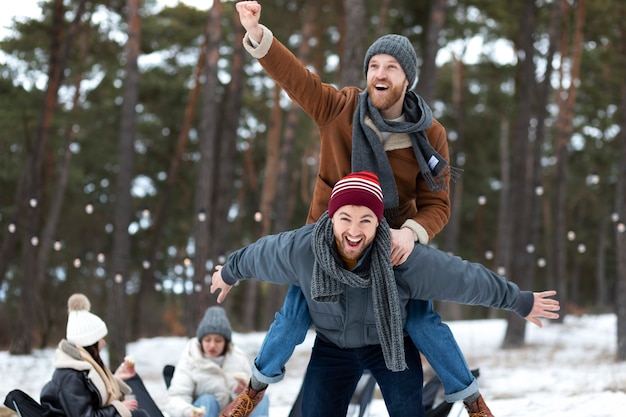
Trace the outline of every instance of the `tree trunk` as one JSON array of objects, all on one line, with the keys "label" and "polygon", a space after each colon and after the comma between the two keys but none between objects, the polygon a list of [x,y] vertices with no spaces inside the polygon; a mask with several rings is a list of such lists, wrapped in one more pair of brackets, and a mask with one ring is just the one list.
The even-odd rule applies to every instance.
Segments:
[{"label": "tree trunk", "polygon": [[223,5],[219,0],[214,2],[209,13],[205,33],[207,40],[207,58],[204,81],[202,88],[202,115],[199,130],[199,142],[200,159],[198,163],[197,179],[194,202],[193,228],[194,232],[195,251],[193,259],[194,274],[193,279],[193,289],[186,304],[186,323],[188,334],[193,334],[204,310],[201,300],[202,297],[200,291],[207,275],[207,264],[210,246],[209,238],[212,234],[213,217],[215,216],[215,208],[211,203],[215,188],[216,162],[218,153],[217,128],[220,116],[218,90],[219,83],[218,72],[219,47],[222,34],[221,23]]},{"label": "tree trunk", "polygon": [[[260,210],[262,215],[261,222],[261,236],[269,235],[272,231],[272,224],[276,217],[274,209],[274,204],[277,200],[277,187],[279,171],[280,147],[282,120],[283,111],[280,105],[281,88],[277,84],[274,89],[274,103],[270,120],[270,125],[268,130],[266,146],[265,169],[262,188]],[[284,297],[285,289],[276,285],[272,285],[272,290],[268,291],[262,308],[260,324],[264,328],[268,327],[272,322],[274,317],[274,313],[280,310]]]},{"label": "tree trunk", "polygon": [[[286,120],[281,147],[278,171],[278,176],[276,200],[282,202],[287,202],[290,196],[293,195],[290,185],[290,180],[294,175],[292,167],[293,152],[295,144],[299,118],[302,112],[298,105],[292,102],[289,108]],[[311,53],[310,40],[314,33],[315,21],[317,6],[315,3],[307,3],[303,11],[302,38],[297,54],[298,59],[305,65],[309,64],[311,57]],[[275,207],[275,212],[276,216],[273,228],[273,233],[281,232],[289,229],[290,215],[287,204],[280,204]]]},{"label": "tree trunk", "polygon": [[[559,111],[556,124],[556,134],[557,140],[555,148],[555,153],[557,160],[555,168],[554,191],[555,200],[553,217],[556,225],[553,237],[557,286],[561,305],[566,308],[569,302],[569,296],[567,278],[567,257],[566,238],[567,232],[566,227],[567,209],[566,205],[569,152],[568,148],[573,130],[573,114],[577,87],[579,79],[580,62],[583,44],[582,33],[585,11],[585,2],[581,0],[576,8],[570,9],[575,11],[574,41],[571,46],[572,56],[568,59],[571,70],[568,74],[563,73],[563,66],[566,60],[564,52],[569,48],[561,46],[562,56],[560,73],[561,85],[558,95],[557,103]],[[563,33],[562,44],[566,45],[570,34]],[[564,310],[561,319],[565,316],[568,310]],[[564,84],[569,84],[569,88],[565,89]]]},{"label": "tree trunk", "polygon": [[376,38],[383,36],[388,30],[388,23],[389,11],[391,7],[391,0],[381,0],[378,14],[379,22],[375,29]]},{"label": "tree trunk", "polygon": [[357,86],[363,84],[363,67],[362,62],[365,55],[365,45],[367,32],[362,29],[367,26],[365,0],[343,0],[344,27],[345,33],[341,38],[342,42],[341,64],[339,86]]},{"label": "tree trunk", "polygon": [[[619,140],[620,142],[620,161],[618,166],[619,174],[616,189],[616,211],[620,220],[616,229],[616,247],[617,269],[617,297],[616,302],[617,308],[617,361],[626,361],[626,234],[624,227],[626,220],[626,85],[621,85],[621,116]],[[626,47],[624,57],[626,61]]]},{"label": "tree trunk", "polygon": [[600,222],[598,230],[598,245],[596,258],[597,258],[595,271],[596,299],[595,303],[597,308],[601,311],[608,311],[608,307],[610,302],[608,290],[606,271],[607,253],[609,238],[609,216],[606,201],[601,201],[601,211]]},{"label": "tree trunk", "polygon": [[[617,295],[616,299],[617,311],[617,350],[616,359],[619,361],[626,361],[626,234],[625,230],[626,218],[626,84],[622,83],[620,89],[620,131],[618,137],[620,149],[620,158],[618,166],[618,177],[616,187],[616,205],[615,209],[619,219],[616,230],[617,285]],[[622,34],[620,47],[622,66],[626,61],[626,30],[623,26],[620,26]],[[620,13],[622,17],[626,14],[622,3],[620,6]]]},{"label": "tree trunk", "polygon": [[446,0],[435,0],[430,2],[430,11],[426,36],[426,42],[422,65],[420,69],[419,84],[418,92],[424,99],[427,103],[431,104],[435,97],[436,80],[437,72],[436,57],[440,48],[439,42],[439,35],[445,23]]},{"label": "tree trunk", "polygon": [[[457,133],[457,139],[454,148],[450,150],[450,155],[451,165],[454,165],[455,156],[464,152],[463,148],[464,136],[464,111],[462,103],[463,99],[464,83],[464,65],[461,59],[453,58],[452,89],[452,106],[454,125],[450,127]],[[459,243],[460,228],[462,216],[461,212],[463,196],[463,176],[461,175],[457,180],[450,182],[450,195],[451,213],[449,221],[442,234],[444,242],[443,249],[452,253],[458,253]],[[462,318],[463,306],[457,303],[443,303],[439,309],[442,314],[449,320],[458,320]],[[425,78],[421,78],[419,85],[420,89],[424,86],[427,90],[433,87],[429,85],[435,81],[427,82],[422,82]]]},{"label": "tree trunk", "polygon": [[131,187],[133,179],[134,163],[134,144],[136,128],[136,107],[138,102],[139,80],[138,58],[140,53],[140,28],[141,24],[140,9],[140,0],[126,0],[126,14],[128,26],[128,38],[125,48],[125,76],[123,90],[123,102],[121,108],[118,154],[119,160],[119,168],[116,187],[114,216],[113,220],[114,226],[111,261],[109,273],[110,284],[108,288],[109,294],[108,300],[109,356],[110,364],[116,364],[121,363],[124,356],[127,338],[126,292],[125,288],[130,279],[129,272],[129,264],[132,257],[128,229],[132,218],[133,210]]},{"label": "tree trunk", "polygon": [[261,237],[271,233],[271,227],[273,219],[275,219],[274,204],[276,200],[277,190],[279,160],[280,156],[280,142],[282,130],[282,117],[283,111],[280,105],[281,88],[277,83],[274,88],[274,103],[270,117],[266,145],[265,168],[260,200],[261,224]]},{"label": "tree trunk", "polygon": [[[37,284],[37,263],[32,261],[37,258],[37,246],[41,243],[39,235],[41,224],[41,213],[44,197],[42,185],[43,160],[50,127],[57,103],[58,93],[64,74],[64,67],[67,61],[68,48],[63,49],[64,22],[63,24],[64,8],[62,0],[56,0],[54,4],[53,22],[47,85],[36,133],[33,141],[28,148],[28,156],[20,181],[19,193],[16,197],[17,205],[14,217],[18,226],[22,249],[21,256],[22,274],[20,284],[20,314],[17,321],[11,349],[11,354],[29,354],[32,350],[38,289]],[[7,254],[12,252],[11,246],[16,243],[17,235],[10,233],[7,237]],[[8,259],[3,261],[4,275]]]},{"label": "tree trunk", "polygon": [[[535,192],[533,192],[531,213],[532,219],[532,225],[530,242],[539,247],[540,230],[542,217],[546,220],[543,225],[544,234],[548,234],[551,229],[550,224],[546,222],[551,218],[542,216],[544,204],[542,198],[545,192],[542,182],[542,172],[541,159],[545,141],[546,121],[548,114],[548,102],[551,90],[551,82],[554,69],[553,65],[547,65],[539,90],[537,100],[537,120],[536,141],[533,172],[534,174],[533,185],[535,188]],[[562,14],[561,1],[555,1],[552,5],[551,15],[549,27],[549,44],[545,62],[552,63],[557,50],[558,42],[560,35]],[[554,288],[553,281],[553,274],[548,273],[546,288]],[[550,246],[547,238],[545,246],[548,251]],[[533,275],[535,270],[531,269]],[[555,270],[550,267],[549,270]]]},{"label": "tree trunk", "polygon": [[[264,187],[261,199],[265,216],[270,214],[272,226],[270,232],[276,233],[288,230],[291,218],[291,212],[287,203],[294,194],[290,181],[294,176],[292,165],[293,154],[295,145],[299,118],[302,112],[298,105],[292,102],[288,110],[282,136],[282,143],[275,135],[279,134],[278,124],[280,120],[272,120],[272,132],[273,138],[268,138],[270,142],[267,147],[268,157],[272,152],[272,157],[276,156],[276,168],[270,168],[271,159],[266,161],[266,172],[276,176],[275,181],[270,177],[268,187]],[[315,19],[317,15],[318,6],[314,3],[307,3],[302,12],[303,21],[302,26],[302,39],[296,55],[300,61],[306,65],[310,62],[311,54],[310,40],[315,31]],[[269,290],[270,298],[263,304],[263,311],[260,316],[262,321],[266,321],[279,309],[284,297],[284,289]],[[246,288],[246,302],[252,302],[253,296],[255,297],[253,306],[258,306],[259,298],[264,292],[260,290],[260,284],[247,283]],[[259,313],[251,307],[246,308],[248,315],[254,314],[255,319]],[[252,323],[252,317],[248,317],[245,322]],[[282,202],[274,206],[272,201]],[[272,115],[276,117],[278,111],[274,111]],[[276,99],[280,98],[277,94]]]},{"label": "tree trunk", "polygon": [[[512,144],[511,185],[508,196],[510,207],[516,208],[511,212],[512,232],[511,253],[509,265],[505,267],[507,276],[523,288],[530,288],[527,271],[534,266],[526,250],[529,234],[528,226],[531,222],[531,215],[530,204],[532,188],[528,182],[533,155],[532,144],[529,140],[529,131],[535,87],[535,75],[533,34],[535,30],[536,14],[536,5],[532,2],[524,2],[523,16],[521,17],[519,34],[521,54],[518,54],[521,62],[517,84],[517,106],[516,117],[512,134]],[[525,321],[510,313],[503,347],[519,347],[523,345],[525,336]]]},{"label": "tree trunk", "polygon": [[501,268],[505,269],[510,262],[512,239],[512,229],[513,227],[511,219],[512,214],[509,206],[510,202],[509,198],[511,186],[511,167],[510,144],[510,127],[508,119],[502,118],[500,125],[500,131],[499,140],[501,181],[502,185],[499,202],[496,251],[494,260],[494,264],[497,272]]},{"label": "tree trunk", "polygon": [[[226,103],[221,107],[225,110],[221,118],[224,122],[221,128],[220,140],[218,146],[219,152],[216,164],[216,191],[212,198],[212,204],[214,208],[214,216],[210,219],[213,223],[213,231],[209,253],[212,259],[216,259],[232,248],[233,243],[229,240],[220,237],[232,236],[230,232],[231,227],[227,220],[229,210],[233,200],[233,179],[236,175],[236,154],[238,137],[237,132],[239,125],[243,87],[244,63],[244,52],[243,45],[244,29],[237,21],[235,27],[237,28],[236,35],[233,45],[231,71],[231,80],[227,90]],[[206,296],[211,298],[205,300],[205,304],[214,302],[215,296],[211,295],[206,291]],[[238,20],[237,16],[233,17]]]},{"label": "tree trunk", "polygon": [[[142,271],[139,293],[143,295],[154,294],[155,288],[155,267],[163,233],[167,218],[168,206],[170,202],[170,197],[178,180],[179,169],[181,160],[189,139],[189,134],[194,121],[198,98],[200,94],[201,80],[206,62],[207,37],[205,37],[202,46],[200,47],[198,59],[194,72],[193,86],[190,90],[180,133],[179,133],[175,150],[170,160],[166,183],[156,208],[153,212],[153,223],[151,229],[151,235],[145,261],[146,262]],[[134,338],[140,336],[141,320],[151,314],[150,304],[141,302],[136,297],[133,307],[131,334]]]},{"label": "tree trunk", "polygon": [[[37,253],[36,266],[37,275],[35,284],[39,295],[45,295],[46,288],[42,288],[46,282],[47,270],[51,252],[53,248],[54,237],[56,234],[65,198],[70,170],[70,165],[72,154],[70,147],[75,138],[74,125],[77,120],[73,118],[65,127],[65,142],[62,157],[57,166],[57,180],[55,189],[51,196],[51,202],[42,232],[40,241],[42,242]],[[85,7],[85,1],[81,1],[65,42],[64,50],[66,55],[73,44],[79,33]],[[83,74],[77,74],[74,81],[74,92],[71,113],[76,117],[76,111],[80,106],[81,83],[83,79]],[[85,59],[87,55],[88,43],[88,37],[83,30],[80,40],[80,59]],[[44,319],[42,325],[46,325],[46,312],[40,307],[40,314]],[[49,333],[44,328],[42,335]]]}]

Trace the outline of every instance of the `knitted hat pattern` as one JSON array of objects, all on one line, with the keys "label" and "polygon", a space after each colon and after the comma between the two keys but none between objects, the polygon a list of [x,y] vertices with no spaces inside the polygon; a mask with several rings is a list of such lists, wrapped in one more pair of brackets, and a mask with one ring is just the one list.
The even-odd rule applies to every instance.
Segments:
[{"label": "knitted hat pattern", "polygon": [[91,306],[89,299],[84,294],[76,293],[69,297],[68,302],[68,318],[66,332],[66,338],[69,342],[82,347],[90,346],[96,343],[108,334],[108,330],[104,321],[96,315],[90,312]]},{"label": "knitted hat pattern", "polygon": [[402,68],[405,74],[409,84],[408,89],[412,89],[417,81],[417,56],[411,43],[407,37],[395,34],[387,34],[377,39],[369,48],[366,53],[364,60],[364,72],[367,78],[369,63],[373,55],[382,54],[386,54],[394,57],[398,62]]},{"label": "knitted hat pattern", "polygon": [[347,205],[365,206],[372,210],[380,222],[382,220],[384,207],[382,190],[377,175],[371,172],[365,171],[361,171],[347,175],[337,182],[333,188],[329,202],[328,209],[328,214],[331,218],[340,207]]},{"label": "knitted hat pattern", "polygon": [[208,334],[217,334],[223,336],[226,340],[231,341],[232,333],[232,329],[229,321],[223,308],[218,306],[214,306],[208,308],[205,312],[204,316],[197,329],[196,336],[199,342]]}]

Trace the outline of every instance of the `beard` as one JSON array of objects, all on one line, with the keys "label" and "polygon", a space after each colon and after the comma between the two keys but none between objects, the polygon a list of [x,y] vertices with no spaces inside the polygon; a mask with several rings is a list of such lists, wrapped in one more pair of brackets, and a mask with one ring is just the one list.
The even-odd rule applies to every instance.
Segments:
[{"label": "beard", "polygon": [[339,250],[342,256],[347,259],[357,261],[364,251],[366,246],[362,242],[356,247],[351,246],[346,243],[344,239],[338,240],[339,246]]},{"label": "beard", "polygon": [[371,82],[367,87],[368,92],[372,103],[379,111],[384,111],[389,109],[400,100],[402,99],[404,91],[402,86],[390,85],[388,89],[384,95],[377,94],[377,90],[374,86],[375,82]]}]

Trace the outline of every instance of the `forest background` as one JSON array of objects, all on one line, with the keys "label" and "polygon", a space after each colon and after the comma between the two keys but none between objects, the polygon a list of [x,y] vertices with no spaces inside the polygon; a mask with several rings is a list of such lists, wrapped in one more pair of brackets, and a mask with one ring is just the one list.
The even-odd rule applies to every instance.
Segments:
[{"label": "forest background", "polygon": [[[214,265],[223,262],[228,253],[264,235],[302,226],[317,173],[319,142],[315,125],[264,73],[242,48],[243,33],[233,2],[214,1],[206,11],[182,4],[160,9],[154,0],[43,0],[41,17],[14,21],[12,33],[0,41],[4,59],[0,71],[0,346],[18,355],[55,343],[64,336],[67,298],[74,291],[88,294],[93,309],[108,321],[111,364],[122,360],[127,342],[142,337],[192,334],[204,309],[216,301],[207,288]],[[323,80],[337,86],[364,85],[363,58],[367,46],[382,33],[401,33],[410,38],[421,61],[416,91],[425,98],[448,133],[452,165],[464,169],[461,178],[452,184],[452,219],[433,244],[441,249],[487,266],[528,289],[556,288],[565,314],[612,312],[617,315],[618,360],[626,360],[626,46],[626,4],[619,0],[416,1],[412,0],[264,0],[262,22]],[[267,328],[282,303],[285,288],[248,281],[231,293],[225,305],[238,332]],[[494,310],[436,303],[444,319],[495,317],[504,314]],[[524,321],[509,314],[504,349],[524,345]]]}]

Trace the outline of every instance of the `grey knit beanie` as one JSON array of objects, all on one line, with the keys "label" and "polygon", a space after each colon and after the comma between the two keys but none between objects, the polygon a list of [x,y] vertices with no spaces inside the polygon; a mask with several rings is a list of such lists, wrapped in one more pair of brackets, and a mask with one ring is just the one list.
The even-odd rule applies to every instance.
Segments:
[{"label": "grey knit beanie", "polygon": [[209,334],[218,334],[223,336],[226,340],[231,341],[232,329],[229,321],[223,308],[218,306],[214,306],[208,308],[205,312],[204,316],[197,329],[196,335],[198,340],[201,341],[203,337]]},{"label": "grey knit beanie", "polygon": [[395,34],[387,34],[377,39],[370,47],[366,53],[364,61],[364,70],[366,77],[370,60],[374,55],[381,54],[386,54],[392,56],[398,61],[404,72],[409,83],[408,89],[412,89],[417,81],[417,56],[411,43],[407,37]]}]

